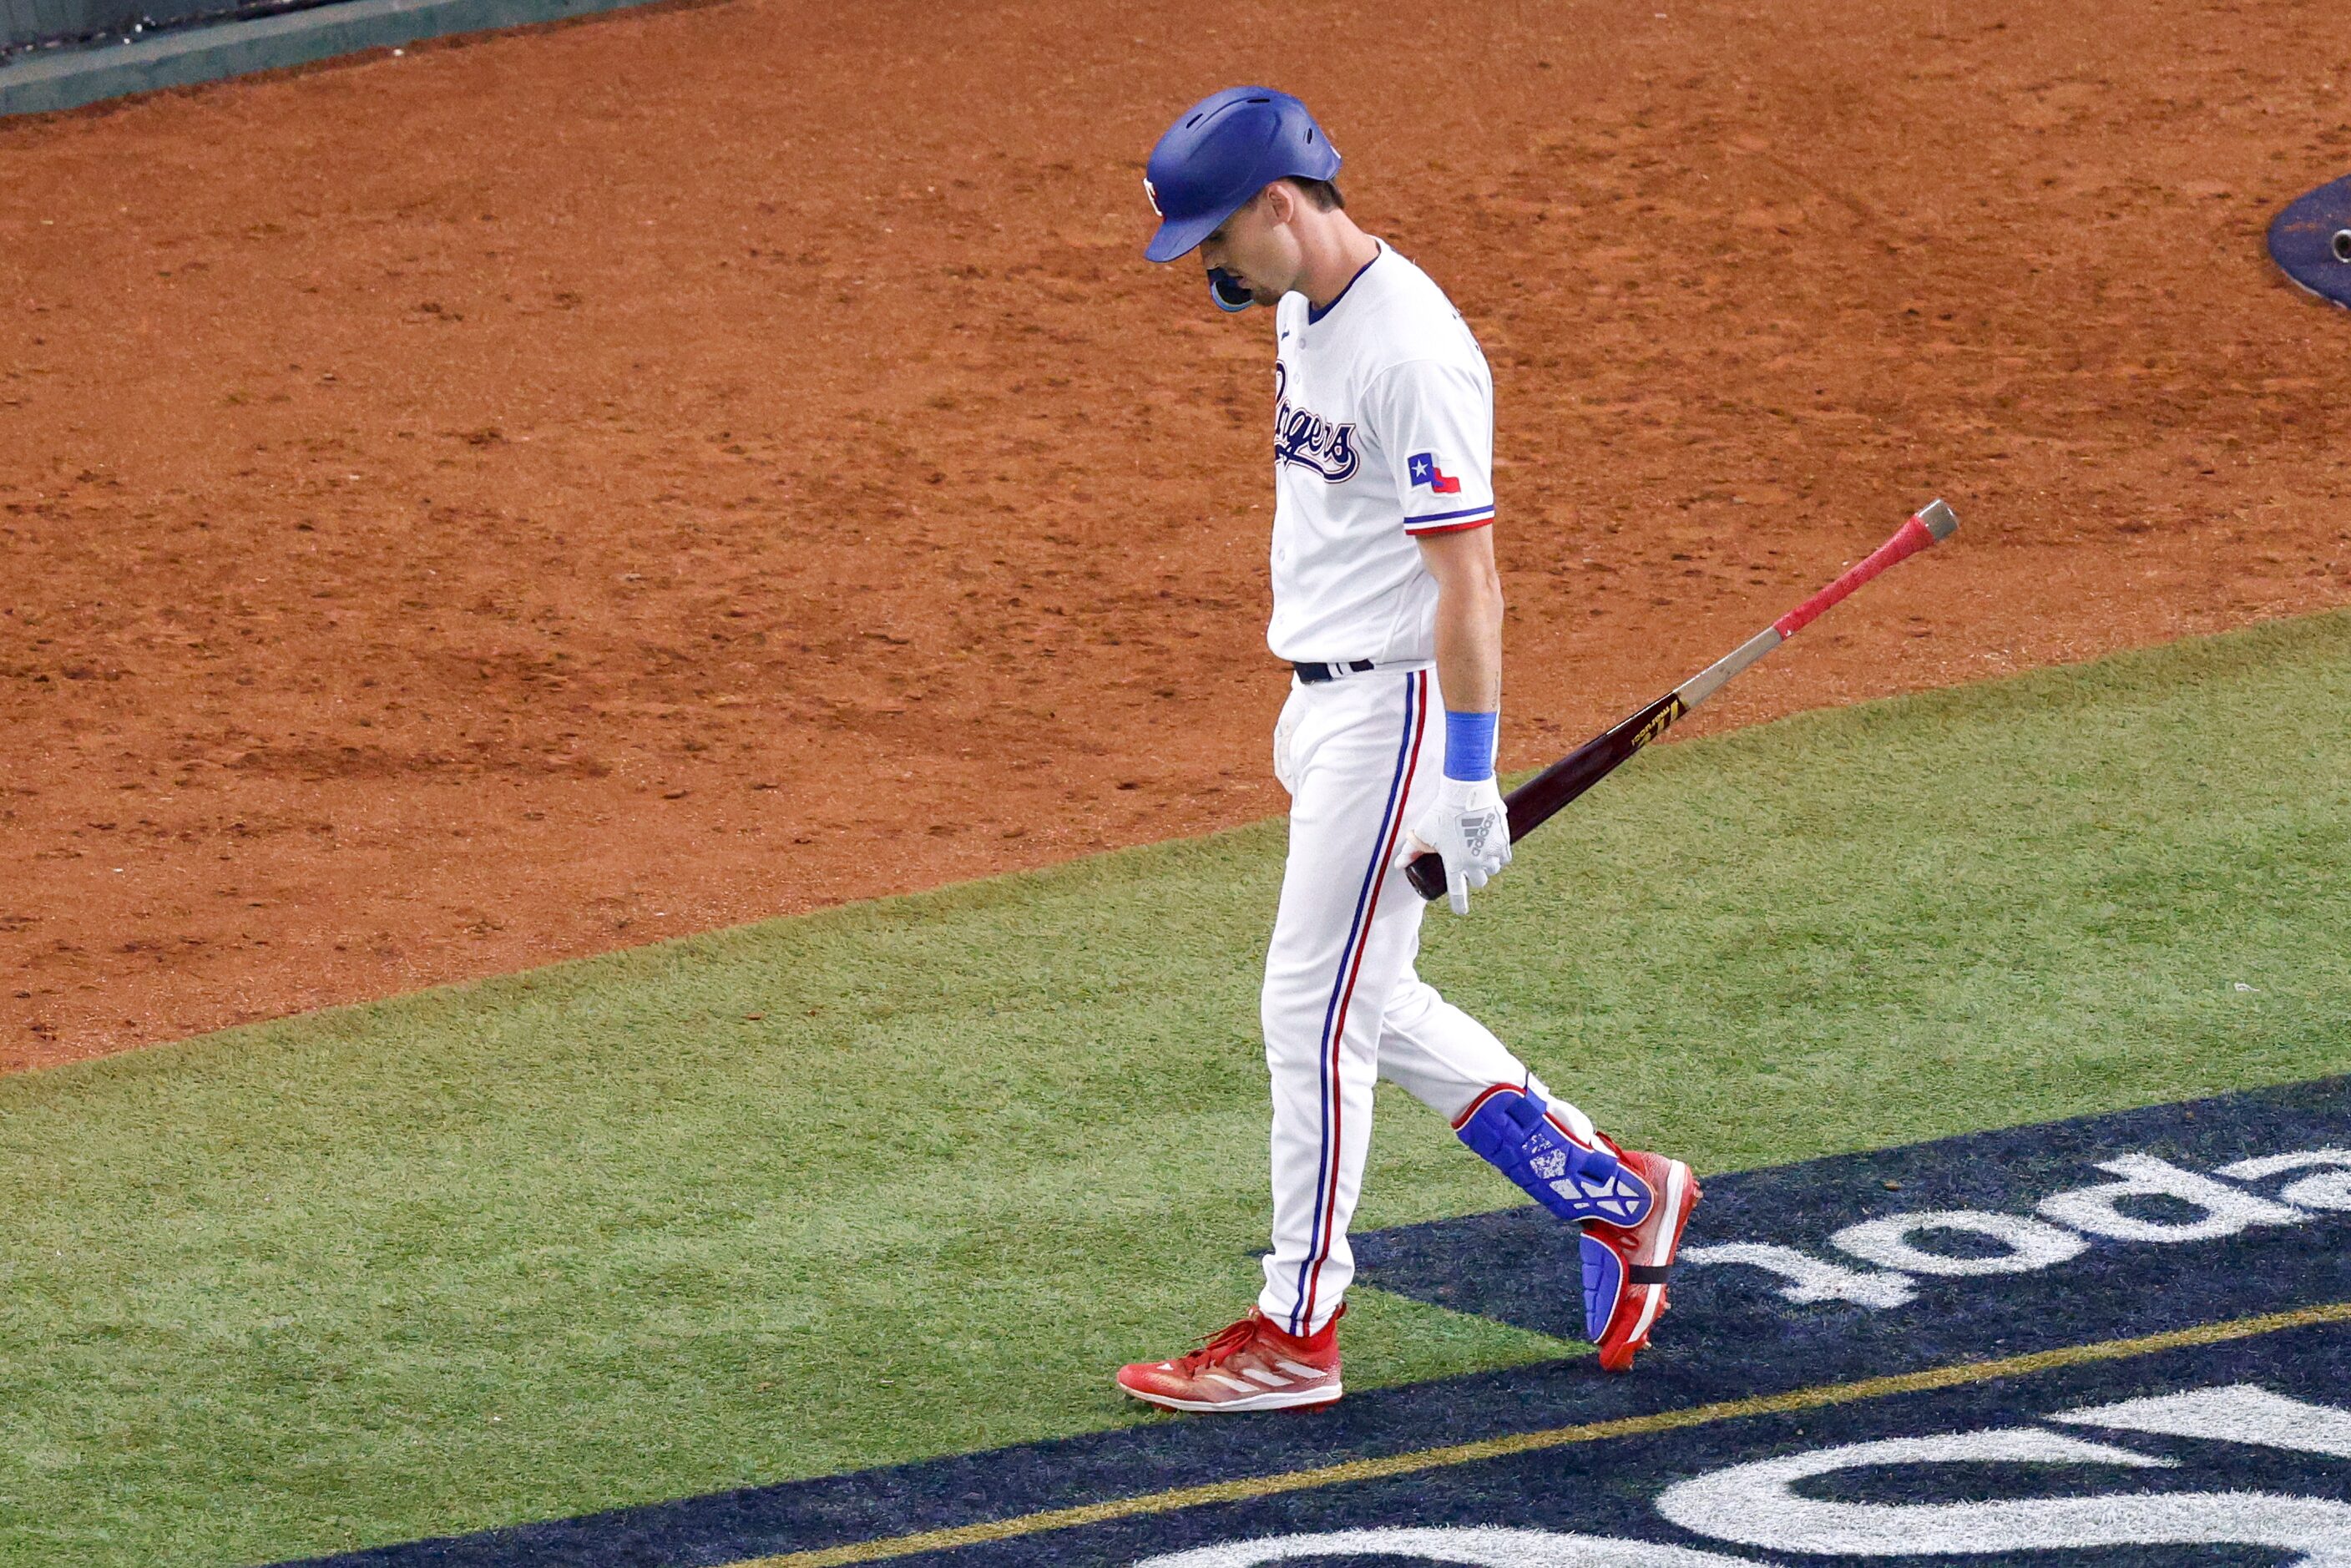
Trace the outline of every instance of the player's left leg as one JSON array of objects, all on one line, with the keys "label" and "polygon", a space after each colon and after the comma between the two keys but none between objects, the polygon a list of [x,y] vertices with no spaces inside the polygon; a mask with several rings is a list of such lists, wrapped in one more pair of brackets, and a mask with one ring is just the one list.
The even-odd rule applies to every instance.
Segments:
[{"label": "player's left leg", "polygon": [[1599,1218],[1629,1227],[1646,1218],[1656,1196],[1636,1170],[1625,1167],[1615,1145],[1599,1133],[1583,1111],[1554,1096],[1533,1072],[1479,1022],[1447,1000],[1408,968],[1390,996],[1380,1035],[1379,1073],[1445,1116],[1463,1142],[1561,1218],[1576,1223]]},{"label": "player's left leg", "polygon": [[1586,1330],[1606,1371],[1626,1371],[1667,1305],[1667,1278],[1699,1188],[1686,1163],[1645,1151],[1624,1149],[1597,1130],[1586,1113],[1555,1096],[1489,1031],[1407,970],[1389,998],[1379,1043],[1380,1073],[1446,1116],[1460,1139],[1556,1216],[1580,1227],[1579,1246]]},{"label": "player's left leg", "polygon": [[[1415,970],[1424,904],[1415,896],[1395,918],[1408,929],[1402,969],[1386,997],[1377,1047],[1378,1072],[1446,1116],[1460,1139],[1557,1217],[1578,1227],[1587,1332],[1607,1370],[1627,1371],[1666,1304],[1666,1279],[1699,1190],[1688,1166],[1667,1156],[1623,1148],[1598,1131],[1585,1113],[1559,1099],[1490,1031],[1420,979]],[[1431,747],[1412,779],[1413,805],[1437,789],[1441,768]]]}]

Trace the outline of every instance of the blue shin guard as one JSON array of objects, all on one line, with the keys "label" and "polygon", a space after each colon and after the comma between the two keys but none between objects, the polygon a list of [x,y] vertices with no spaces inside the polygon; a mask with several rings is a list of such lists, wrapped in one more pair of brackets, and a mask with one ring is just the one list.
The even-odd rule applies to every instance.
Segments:
[{"label": "blue shin guard", "polygon": [[1605,1148],[1583,1148],[1546,1120],[1543,1102],[1521,1091],[1500,1086],[1484,1093],[1457,1130],[1460,1139],[1556,1216],[1572,1223],[1593,1220],[1622,1227],[1635,1226],[1647,1216],[1656,1199],[1648,1186]]},{"label": "blue shin guard", "polygon": [[1587,1232],[1580,1237],[1582,1277],[1588,1340],[1599,1344],[1626,1283],[1625,1265],[1616,1251]]}]

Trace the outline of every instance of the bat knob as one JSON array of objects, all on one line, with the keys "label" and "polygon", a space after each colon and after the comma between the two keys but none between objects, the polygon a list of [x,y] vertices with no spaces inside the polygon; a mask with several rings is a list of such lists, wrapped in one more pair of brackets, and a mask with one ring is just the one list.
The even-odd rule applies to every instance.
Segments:
[{"label": "bat knob", "polygon": [[1434,851],[1418,855],[1407,865],[1405,874],[1412,886],[1426,901],[1434,901],[1447,894],[1447,882],[1442,856]]}]

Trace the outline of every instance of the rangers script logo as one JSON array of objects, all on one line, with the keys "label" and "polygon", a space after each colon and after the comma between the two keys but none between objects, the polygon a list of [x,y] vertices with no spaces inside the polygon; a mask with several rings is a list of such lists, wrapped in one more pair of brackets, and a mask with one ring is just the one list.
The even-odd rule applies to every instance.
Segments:
[{"label": "rangers script logo", "polygon": [[1286,396],[1286,367],[1277,361],[1276,371],[1277,405],[1275,453],[1278,464],[1288,463],[1308,468],[1331,484],[1351,478],[1360,468],[1360,454],[1353,423],[1336,424],[1303,407],[1293,407]]}]

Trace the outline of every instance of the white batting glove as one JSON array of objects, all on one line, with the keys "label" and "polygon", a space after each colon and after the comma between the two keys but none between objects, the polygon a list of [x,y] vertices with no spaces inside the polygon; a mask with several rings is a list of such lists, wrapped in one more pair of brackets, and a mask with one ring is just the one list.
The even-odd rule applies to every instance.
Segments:
[{"label": "white batting glove", "polygon": [[1483,888],[1512,858],[1506,810],[1496,779],[1490,776],[1474,783],[1443,778],[1437,800],[1426,808],[1409,831],[1394,865],[1400,870],[1419,855],[1432,851],[1443,857],[1449,904],[1455,915],[1467,915],[1469,891]]}]

